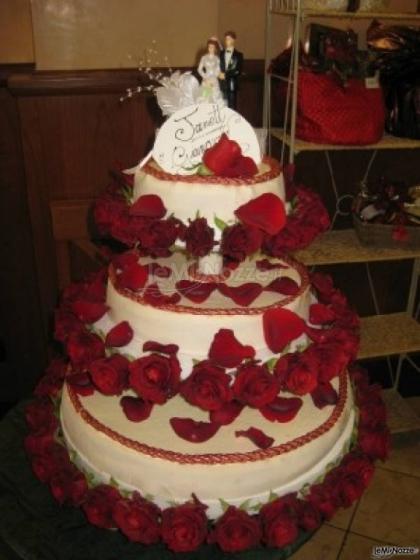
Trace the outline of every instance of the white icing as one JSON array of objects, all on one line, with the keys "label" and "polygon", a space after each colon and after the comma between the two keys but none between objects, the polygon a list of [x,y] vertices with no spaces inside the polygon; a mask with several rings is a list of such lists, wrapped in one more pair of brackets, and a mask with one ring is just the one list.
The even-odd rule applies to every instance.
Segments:
[{"label": "white icing", "polygon": [[[281,200],[285,201],[285,188],[282,174],[269,180],[249,185],[245,184],[240,186],[198,182],[172,181],[157,178],[141,169],[137,169],[135,176],[133,199],[133,203],[142,195],[151,194],[158,195],[162,200],[167,210],[167,216],[172,214],[177,218],[187,224],[189,219],[193,220],[199,211],[200,217],[205,217],[209,225],[215,229],[215,236],[218,241],[221,236],[221,231],[216,227],[214,222],[215,216],[228,224],[235,223],[236,219],[234,212],[240,206],[265,193],[275,193]],[[270,170],[269,166],[264,162],[259,166],[261,174]]]},{"label": "white icing", "polygon": [[[106,316],[96,323],[96,327],[106,332],[121,321],[128,321],[134,332],[133,341],[120,350],[135,357],[141,356],[144,342],[152,340],[164,344],[177,344],[179,348],[178,358],[181,364],[183,378],[188,377],[193,365],[193,360],[206,359],[215,334],[222,328],[231,329],[242,344],[253,346],[256,352],[256,358],[265,362],[273,356],[266,343],[263,330],[263,311],[253,314],[243,314],[239,312],[230,314],[201,314],[185,311],[179,312],[160,308],[134,301],[118,292],[108,280],[107,304],[110,308]],[[255,281],[267,286],[275,277],[284,276],[292,278],[301,286],[302,280],[296,268],[278,269],[261,272],[257,271],[255,265],[256,258],[246,261],[226,282],[232,286]],[[162,293],[171,294],[175,291],[175,283],[182,277],[187,277],[188,265],[181,254],[176,254],[168,259],[158,259],[159,264],[170,266],[174,271],[169,279],[154,278],[150,281],[158,283]],[[195,304],[183,296],[180,303],[191,308],[231,309],[235,304],[228,298],[216,290],[203,304]],[[303,293],[283,307],[294,312],[307,321],[313,297],[308,287]],[[281,302],[286,297],[273,292],[262,292],[251,305],[251,310]],[[289,351],[294,351],[308,342],[305,334],[291,343]],[[141,259],[142,264],[150,259]]]},{"label": "white icing", "polygon": [[[77,453],[77,462],[93,473],[98,481],[108,482],[111,475],[123,489],[140,491],[144,495],[150,495],[163,508],[174,502],[182,502],[190,499],[192,493],[209,506],[207,513],[210,518],[217,518],[223,512],[218,498],[237,506],[249,499],[248,506],[267,501],[270,491],[280,495],[301,490],[304,485],[314,483],[330,465],[339,459],[350,440],[355,418],[350,384],[347,380],[349,396],[343,412],[334,426],[323,435],[295,449],[272,458],[240,463],[216,464],[183,464],[153,457],[127,447],[87,424],[74,408],[65,387],[61,410],[62,426],[67,445]],[[197,420],[208,420],[207,413],[189,405],[180,397],[175,397],[163,406],[155,406],[149,419],[139,424],[128,421],[121,410],[118,397],[107,397],[96,392],[93,396],[81,398],[84,407],[99,421],[125,437],[162,449],[188,454],[219,453],[246,453],[257,449],[247,438],[235,438],[235,430],[256,426],[275,439],[274,446],[303,435],[316,428],[329,418],[332,412],[331,405],[320,410],[315,408],[309,395],[303,398],[304,404],[293,421],[284,424],[268,422],[256,409],[245,408],[233,424],[221,428],[215,436],[205,443],[192,444],[176,436],[168,422],[173,416],[188,417]],[[338,379],[334,379],[333,385],[338,388]]]}]

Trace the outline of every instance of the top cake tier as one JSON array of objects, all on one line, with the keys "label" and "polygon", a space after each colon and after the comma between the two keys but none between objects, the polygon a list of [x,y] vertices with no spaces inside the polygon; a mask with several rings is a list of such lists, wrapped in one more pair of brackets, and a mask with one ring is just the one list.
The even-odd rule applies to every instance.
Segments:
[{"label": "top cake tier", "polygon": [[208,224],[215,229],[216,239],[222,235],[216,221],[231,225],[238,221],[234,212],[241,206],[265,193],[273,193],[285,203],[285,189],[280,164],[272,158],[265,157],[258,167],[258,172],[255,176],[234,178],[213,176],[193,175],[173,175],[165,172],[153,161],[137,171],[135,175],[133,198],[134,204],[140,196],[154,194],[161,198],[167,210],[167,216],[172,215],[187,225],[189,220],[193,220],[198,216],[206,218]]}]

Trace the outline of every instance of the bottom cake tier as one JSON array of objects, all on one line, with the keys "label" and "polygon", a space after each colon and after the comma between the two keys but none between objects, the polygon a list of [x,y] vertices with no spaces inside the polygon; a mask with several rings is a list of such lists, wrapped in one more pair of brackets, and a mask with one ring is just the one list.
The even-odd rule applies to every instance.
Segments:
[{"label": "bottom cake tier", "polygon": [[[292,422],[280,423],[266,420],[258,410],[246,406],[230,426],[222,426],[210,440],[202,443],[193,443],[180,438],[171,430],[170,418],[185,417],[198,421],[206,421],[208,414],[177,396],[161,407],[155,407],[150,417],[139,424],[129,421],[124,414],[117,398],[96,393],[87,397],[79,396],[68,384],[64,389],[61,408],[61,424],[65,440],[76,464],[88,473],[96,483],[108,483],[113,480],[123,491],[137,491],[146,496],[161,508],[186,502],[194,495],[207,507],[207,516],[211,519],[218,519],[227,505],[233,505],[249,512],[255,512],[273,497],[301,491],[322,478],[348,452],[355,424],[355,410],[352,392],[347,373],[343,373],[332,382],[338,394],[338,403],[320,408],[315,407],[309,394],[302,398],[303,404]],[[275,440],[268,449],[258,449],[248,438],[237,437],[238,432],[256,427]]]}]

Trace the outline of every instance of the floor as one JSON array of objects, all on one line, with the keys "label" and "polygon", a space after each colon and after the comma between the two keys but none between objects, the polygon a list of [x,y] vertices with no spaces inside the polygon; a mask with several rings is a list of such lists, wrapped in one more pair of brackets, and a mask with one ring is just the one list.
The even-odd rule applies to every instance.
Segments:
[{"label": "floor", "polygon": [[[362,498],[350,509],[339,512],[328,524],[324,524],[311,540],[307,543],[293,556],[293,560],[362,560],[371,558],[373,546],[380,545],[413,546],[420,548],[420,437],[394,445],[388,461],[384,463],[378,462],[374,479]],[[410,398],[410,403],[420,416],[420,397]],[[420,559],[420,553],[412,557]]]}]

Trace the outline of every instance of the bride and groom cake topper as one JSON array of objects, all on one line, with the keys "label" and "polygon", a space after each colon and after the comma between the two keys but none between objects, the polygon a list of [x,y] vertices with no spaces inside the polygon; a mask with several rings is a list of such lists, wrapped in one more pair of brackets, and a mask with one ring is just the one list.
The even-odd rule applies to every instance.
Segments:
[{"label": "bride and groom cake topper", "polygon": [[222,97],[229,108],[236,110],[238,85],[239,78],[242,72],[243,54],[235,48],[236,38],[236,33],[233,31],[227,31],[224,35],[224,47],[223,49],[216,37],[211,37],[207,42],[207,53],[201,57],[198,68],[198,73],[202,79],[201,87],[202,95],[208,98],[214,102]]}]

